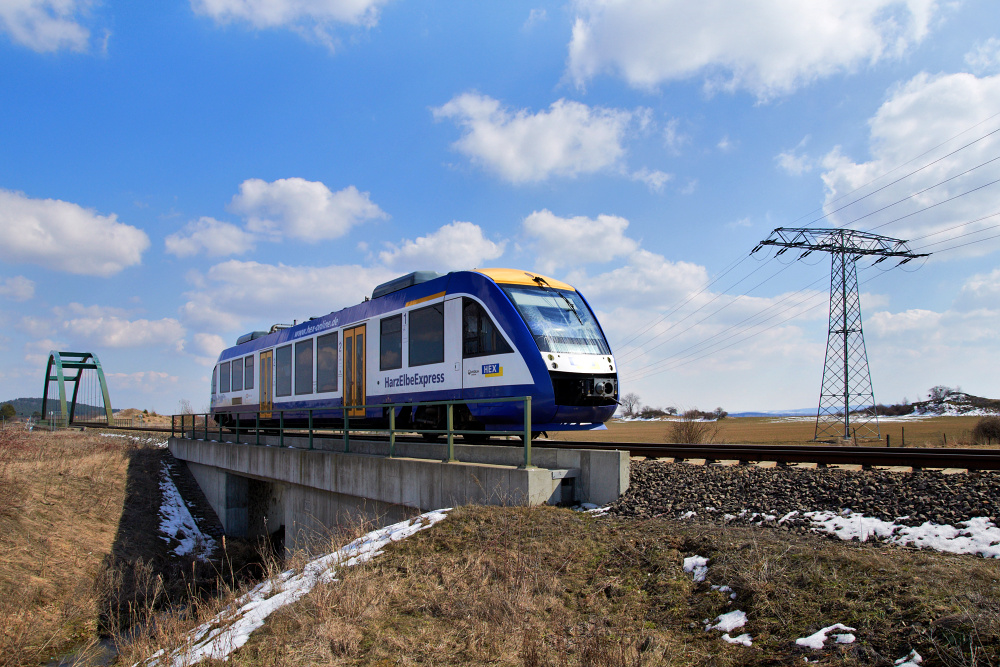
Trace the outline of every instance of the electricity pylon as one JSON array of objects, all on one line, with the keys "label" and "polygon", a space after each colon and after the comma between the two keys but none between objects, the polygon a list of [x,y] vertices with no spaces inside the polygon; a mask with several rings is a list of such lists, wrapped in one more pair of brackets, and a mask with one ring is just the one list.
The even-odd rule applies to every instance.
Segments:
[{"label": "electricity pylon", "polygon": [[905,241],[850,229],[778,228],[751,252],[756,252],[763,246],[781,246],[776,257],[792,249],[805,250],[800,259],[815,251],[829,252],[832,257],[828,337],[814,439],[832,438],[881,439],[863,332],[856,262],[864,256],[876,256],[875,265],[891,257],[902,258],[900,265],[927,254],[912,253]]}]

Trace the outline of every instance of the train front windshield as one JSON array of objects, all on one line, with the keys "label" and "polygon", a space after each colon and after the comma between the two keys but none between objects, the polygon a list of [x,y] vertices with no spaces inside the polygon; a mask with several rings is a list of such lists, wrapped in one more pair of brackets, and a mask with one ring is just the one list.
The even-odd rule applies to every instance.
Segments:
[{"label": "train front windshield", "polygon": [[591,311],[577,292],[546,287],[536,287],[504,285],[503,289],[511,299],[527,325],[540,351],[545,352],[587,354],[610,354],[610,349]]}]

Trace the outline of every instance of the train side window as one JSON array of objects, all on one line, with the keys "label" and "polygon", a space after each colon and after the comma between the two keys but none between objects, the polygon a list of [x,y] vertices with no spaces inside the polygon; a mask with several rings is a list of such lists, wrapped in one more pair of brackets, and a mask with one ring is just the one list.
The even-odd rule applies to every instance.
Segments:
[{"label": "train side window", "polygon": [[230,362],[225,362],[219,365],[220,371],[220,393],[226,393],[230,391]]},{"label": "train side window", "polygon": [[296,361],[295,366],[295,391],[296,395],[313,393],[313,339],[310,339],[296,343],[295,350]]},{"label": "train side window", "polygon": [[478,302],[468,297],[463,297],[463,354],[465,358],[489,355],[510,353],[513,351],[490,316]]},{"label": "train side window", "polygon": [[380,320],[380,370],[390,370],[402,368],[402,315],[396,315]]},{"label": "train side window", "polygon": [[275,354],[275,364],[276,368],[275,377],[275,396],[291,396],[292,368],[292,345],[287,345],[276,349]]},{"label": "train side window", "polygon": [[338,332],[317,337],[317,392],[332,392],[338,390]]},{"label": "train side window", "polygon": [[214,396],[216,393],[217,385],[218,365],[213,369],[213,373],[211,383],[211,392]]},{"label": "train side window", "polygon": [[254,355],[250,355],[244,358],[245,375],[244,386],[245,390],[252,390],[254,387]]},{"label": "train side window", "polygon": [[243,372],[244,370],[242,358],[232,360],[232,381],[231,385],[232,391],[243,391]]},{"label": "train side window", "polygon": [[409,353],[409,367],[444,362],[444,304],[440,303],[412,311],[409,315],[408,349]]}]

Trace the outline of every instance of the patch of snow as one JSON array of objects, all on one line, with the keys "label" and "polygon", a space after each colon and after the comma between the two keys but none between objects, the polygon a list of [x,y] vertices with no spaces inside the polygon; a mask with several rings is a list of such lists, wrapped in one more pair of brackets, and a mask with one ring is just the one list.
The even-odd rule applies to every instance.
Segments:
[{"label": "patch of snow", "polygon": [[577,511],[581,511],[598,516],[604,516],[610,509],[609,505],[601,506],[591,503],[582,503],[572,509]]},{"label": "patch of snow", "polygon": [[922,656],[915,650],[911,650],[910,654],[898,659],[893,663],[898,667],[918,667],[922,662]]},{"label": "patch of snow", "polygon": [[206,563],[216,546],[215,540],[201,532],[190,513],[170,475],[171,465],[163,461],[159,485],[162,495],[162,501],[159,513],[161,519],[159,529],[162,534],[161,538],[168,543],[175,539],[179,544],[173,550],[176,555],[181,556],[190,555]]},{"label": "patch of snow", "polygon": [[688,519],[697,516],[697,513],[694,511],[688,511],[680,516],[679,518],[682,519]]},{"label": "patch of snow", "polygon": [[132,440],[139,444],[148,444],[160,448],[165,448],[168,443],[162,436],[153,436],[141,437],[136,435],[113,433],[100,433],[98,437],[103,437],[124,438]]},{"label": "patch of snow", "polygon": [[711,588],[712,590],[716,590],[723,593],[730,593],[729,597],[731,601],[736,599],[737,595],[730,586],[726,585],[712,585]]},{"label": "patch of snow", "polygon": [[735,610],[731,612],[717,616],[714,623],[709,623],[705,629],[706,631],[715,630],[720,630],[727,633],[732,631],[745,625],[747,621],[747,617],[746,613],[740,610]]},{"label": "patch of snow", "polygon": [[382,549],[390,543],[404,539],[443,520],[450,508],[425,513],[417,517],[373,531],[353,541],[335,552],[309,561],[299,575],[290,570],[264,582],[236,600],[233,604],[208,622],[196,628],[189,634],[185,645],[168,654],[162,649],[145,661],[146,665],[161,667],[188,667],[205,659],[228,660],[228,656],[247,642],[252,632],[261,627],[268,616],[275,611],[300,599],[317,584],[335,581],[335,566],[349,567],[368,561],[382,553]]},{"label": "patch of snow", "polygon": [[824,532],[835,535],[844,540],[856,539],[863,542],[876,537],[890,543],[905,546],[911,546],[958,554],[974,554],[989,558],[1000,558],[1000,529],[987,517],[976,517],[958,524],[962,527],[926,522],[919,526],[911,527],[849,512],[844,515],[837,515],[830,512],[806,512],[803,516],[810,520],[812,529],[818,532]]},{"label": "patch of snow", "polygon": [[[854,628],[839,623],[826,627],[807,637],[795,639],[795,644],[818,650],[823,648],[827,638],[827,634],[836,630],[842,630],[849,633],[857,630]],[[839,643],[849,643],[854,641],[854,635],[837,635]],[[850,641],[842,642],[838,637],[850,637]]]},{"label": "patch of snow", "polygon": [[727,632],[720,637],[726,642],[734,644],[740,644],[747,647],[752,646],[752,639],[751,635],[745,633],[736,637],[731,637]]},{"label": "patch of snow", "polygon": [[694,582],[703,582],[706,577],[708,569],[707,564],[709,559],[702,556],[697,556],[686,557],[683,562],[683,570],[692,574]]}]

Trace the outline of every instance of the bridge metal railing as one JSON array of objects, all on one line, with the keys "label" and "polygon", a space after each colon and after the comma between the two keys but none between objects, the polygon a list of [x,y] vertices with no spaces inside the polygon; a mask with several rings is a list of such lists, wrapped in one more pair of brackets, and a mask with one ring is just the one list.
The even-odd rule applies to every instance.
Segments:
[{"label": "bridge metal railing", "polygon": [[[446,436],[447,454],[443,462],[457,462],[454,439],[456,435],[487,436],[514,436],[522,438],[524,454],[522,467],[531,469],[531,396],[486,399],[427,401],[314,408],[280,409],[232,414],[233,422],[226,427],[210,413],[171,415],[171,436],[175,438],[179,432],[185,438],[189,433],[193,439],[224,442],[224,434],[232,434],[236,442],[241,443],[240,434],[254,435],[253,441],[242,444],[262,445],[260,438],[263,431],[276,432],[279,446],[285,447],[285,435],[302,437],[304,430],[308,438],[308,449],[315,449],[315,439],[335,437],[343,442],[343,452],[350,453],[351,434],[357,439],[361,433],[369,435],[387,433],[389,440],[388,457],[395,457],[396,437],[401,433],[424,435]],[[465,405],[471,402],[477,404],[522,402],[524,415],[522,428],[514,430],[463,430],[454,428],[454,409],[456,405]],[[445,429],[419,429],[410,427],[396,428],[396,408],[414,407],[445,406]],[[352,428],[351,421],[364,418],[352,417],[349,412],[374,409],[388,409],[388,428],[362,424]],[[343,425],[325,425],[322,429],[313,425],[318,414],[321,419],[339,419]],[[286,427],[286,414],[293,423]]]}]

